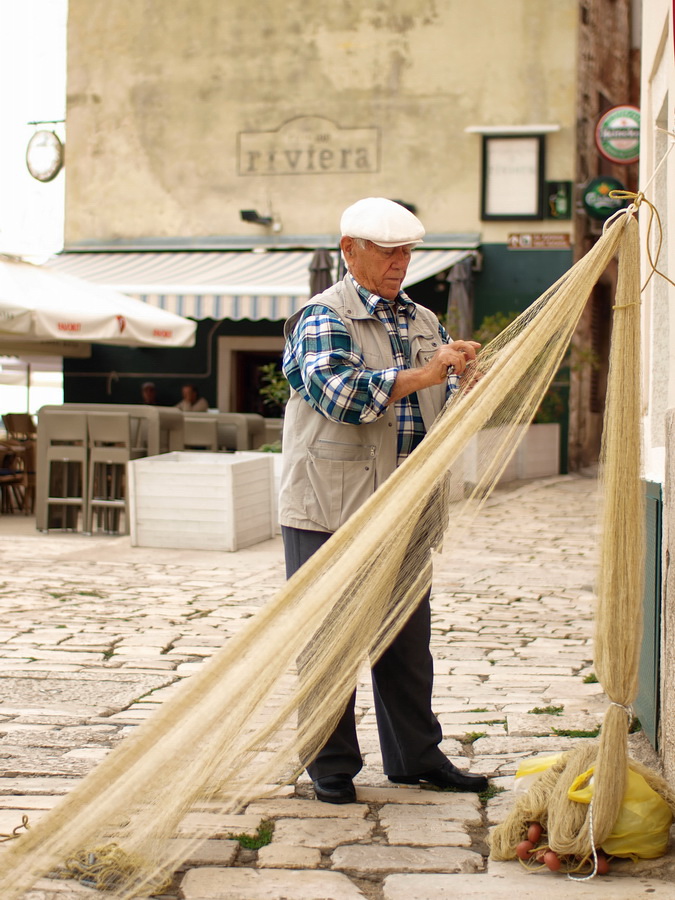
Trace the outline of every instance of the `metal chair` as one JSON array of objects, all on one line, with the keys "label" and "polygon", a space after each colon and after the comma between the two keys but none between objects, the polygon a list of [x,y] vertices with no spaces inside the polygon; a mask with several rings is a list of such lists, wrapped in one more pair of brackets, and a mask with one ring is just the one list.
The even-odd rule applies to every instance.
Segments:
[{"label": "metal chair", "polygon": [[13,443],[2,441],[0,445],[0,513],[11,513],[23,507],[23,496],[21,490],[22,473],[18,464],[17,447]]},{"label": "metal chair", "polygon": [[91,533],[94,529],[94,519],[96,514],[98,530],[113,534],[120,534],[120,512],[124,511],[124,533],[129,533],[129,514],[126,465],[130,460],[146,455],[144,451],[134,450],[132,446],[131,423],[128,413],[102,413],[87,413],[89,457],[89,479],[88,483],[89,503],[87,523],[87,531]]},{"label": "metal chair", "polygon": [[23,441],[36,438],[36,426],[33,417],[28,413],[7,413],[2,416],[3,425],[7,434],[7,438],[11,440]]},{"label": "metal chair", "polygon": [[0,488],[2,495],[0,511],[4,513],[10,513],[18,511],[28,515],[33,513],[35,505],[36,466],[35,461],[35,440],[26,440],[21,442],[12,441],[5,443],[0,441]]}]

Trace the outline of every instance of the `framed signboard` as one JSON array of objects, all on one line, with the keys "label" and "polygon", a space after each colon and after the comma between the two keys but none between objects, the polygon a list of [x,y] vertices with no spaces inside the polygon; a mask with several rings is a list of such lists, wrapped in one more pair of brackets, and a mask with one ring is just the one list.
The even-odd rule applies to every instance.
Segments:
[{"label": "framed signboard", "polygon": [[483,135],[481,218],[485,220],[536,220],[543,217],[544,135],[504,135]]}]

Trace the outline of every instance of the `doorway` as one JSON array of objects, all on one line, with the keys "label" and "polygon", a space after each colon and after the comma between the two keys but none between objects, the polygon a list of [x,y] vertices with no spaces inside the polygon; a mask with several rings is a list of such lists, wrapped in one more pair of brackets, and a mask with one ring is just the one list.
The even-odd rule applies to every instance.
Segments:
[{"label": "doorway", "polygon": [[279,354],[274,352],[240,350],[235,352],[233,362],[236,375],[233,384],[234,393],[235,411],[257,413],[263,416],[277,418],[282,416],[283,411],[280,405],[266,402],[260,394],[260,389],[264,387],[263,367],[272,364],[280,370],[281,362]]},{"label": "doorway", "polygon": [[274,362],[280,369],[285,339],[281,336],[274,337],[240,336],[242,337],[218,337],[218,409],[223,412],[257,413],[268,418],[275,418],[281,415],[280,411],[265,403],[259,393],[262,382],[260,367]]}]

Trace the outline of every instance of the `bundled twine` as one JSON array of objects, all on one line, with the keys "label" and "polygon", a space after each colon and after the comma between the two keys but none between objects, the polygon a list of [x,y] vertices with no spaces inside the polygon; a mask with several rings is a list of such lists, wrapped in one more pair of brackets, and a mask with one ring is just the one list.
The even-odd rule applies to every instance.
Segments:
[{"label": "bundled twine", "polygon": [[[595,637],[595,671],[609,701],[598,742],[587,742],[562,755],[556,763],[539,776],[525,795],[517,799],[508,817],[490,836],[491,857],[504,860],[516,858],[516,847],[526,836],[529,822],[538,822],[547,834],[548,847],[561,856],[577,859],[568,869],[568,877],[579,881],[594,878],[598,872],[598,849],[611,832],[619,814],[630,769],[642,776],[649,786],[665,800],[675,815],[675,794],[663,778],[628,756],[628,734],[633,715],[631,705],[637,693],[639,657],[642,628],[642,589],[644,573],[644,518],[640,460],[640,296],[656,273],[675,287],[675,283],[657,267],[663,240],[663,229],[658,210],[644,195],[674,146],[672,142],[643,191],[612,190],[609,197],[632,201],[627,208],[619,210],[604,223],[603,235],[618,218],[629,217],[618,253],[619,262],[601,456],[601,483],[605,487]],[[650,212],[646,233],[646,253],[650,273],[640,289],[638,228],[634,216],[644,203]],[[569,792],[576,780],[594,766],[593,798],[587,805],[570,799]],[[591,862],[591,873],[580,878],[573,876]],[[656,252],[652,253],[652,228],[657,225]]]}]

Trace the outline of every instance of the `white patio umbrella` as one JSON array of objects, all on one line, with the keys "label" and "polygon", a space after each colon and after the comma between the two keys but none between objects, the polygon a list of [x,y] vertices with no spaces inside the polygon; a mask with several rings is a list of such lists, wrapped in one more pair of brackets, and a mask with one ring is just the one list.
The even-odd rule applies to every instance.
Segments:
[{"label": "white patio umbrella", "polygon": [[175,314],[149,305],[108,288],[15,258],[0,255],[0,338],[4,345],[13,340],[22,341],[94,342],[124,346],[169,347],[185,347],[194,345],[196,323]]}]

